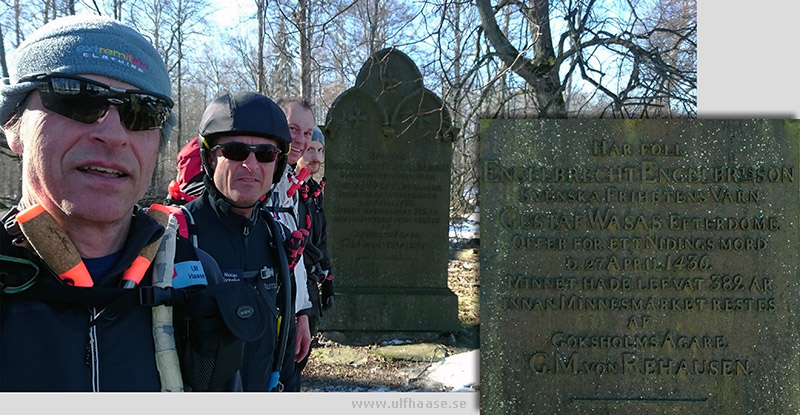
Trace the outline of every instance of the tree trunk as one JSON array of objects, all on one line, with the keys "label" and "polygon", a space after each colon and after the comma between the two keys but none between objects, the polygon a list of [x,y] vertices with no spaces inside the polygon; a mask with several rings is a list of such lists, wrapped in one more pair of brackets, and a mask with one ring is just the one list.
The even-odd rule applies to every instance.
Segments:
[{"label": "tree trunk", "polygon": [[2,77],[8,78],[9,76],[6,60],[6,56],[4,44],[4,38],[2,29],[2,25],[0,25],[0,69],[2,72]]},{"label": "tree trunk", "polygon": [[305,100],[311,102],[311,42],[312,30],[310,22],[309,0],[298,0],[297,26],[299,30],[300,38],[300,54],[301,66],[300,70],[301,86],[301,97]]},{"label": "tree trunk", "polygon": [[174,140],[176,144],[176,149],[180,151],[180,145],[183,139],[183,108],[182,101],[183,93],[182,82],[183,74],[182,70],[183,54],[182,55],[184,41],[183,30],[184,6],[183,0],[178,1],[179,7],[178,18],[181,23],[177,27],[177,68],[176,74],[177,80],[176,84],[177,102],[176,104],[177,108],[177,136]]},{"label": "tree trunk", "polygon": [[14,21],[15,41],[14,48],[18,47],[21,42],[22,42],[24,38],[22,33],[21,22],[21,11],[20,0],[15,0],[13,9],[14,13]]},{"label": "tree trunk", "polygon": [[538,105],[539,116],[543,118],[566,118],[566,108],[562,93],[560,80],[550,33],[549,18],[549,0],[532,0],[533,9],[528,17],[534,25],[538,26],[540,34],[534,42],[534,58],[530,59],[522,55],[509,41],[498,26],[493,8],[489,0],[476,0],[477,5],[485,35],[496,51],[500,59],[512,70],[525,80],[532,88]]},{"label": "tree trunk", "polygon": [[256,0],[257,8],[257,14],[259,31],[258,35],[257,60],[257,73],[256,86],[257,92],[264,94],[266,91],[266,77],[264,59],[265,25],[267,0]]}]

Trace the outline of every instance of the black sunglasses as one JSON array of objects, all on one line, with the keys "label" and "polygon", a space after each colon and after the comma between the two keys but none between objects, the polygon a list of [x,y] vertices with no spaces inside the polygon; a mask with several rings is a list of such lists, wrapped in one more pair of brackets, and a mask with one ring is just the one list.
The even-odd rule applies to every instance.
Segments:
[{"label": "black sunglasses", "polygon": [[170,112],[173,103],[167,96],[138,90],[127,90],[78,76],[62,74],[39,74],[22,78],[19,82],[36,82],[42,104],[45,109],[79,122],[89,124],[93,123],[105,115],[110,105],[117,105],[122,125],[129,131],[142,131],[162,128],[169,118]]},{"label": "black sunglasses", "polygon": [[272,162],[276,160],[280,152],[278,148],[273,145],[268,144],[256,145],[249,145],[239,142],[234,141],[221,144],[215,146],[210,149],[212,152],[218,149],[222,149],[222,155],[227,159],[240,162],[246,160],[251,151],[254,153],[258,162],[265,163]]}]

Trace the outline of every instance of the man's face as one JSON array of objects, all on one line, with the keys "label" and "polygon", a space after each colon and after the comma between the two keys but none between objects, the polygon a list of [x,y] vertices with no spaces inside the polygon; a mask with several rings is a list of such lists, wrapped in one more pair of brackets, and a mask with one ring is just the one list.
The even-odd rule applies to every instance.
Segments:
[{"label": "man's face", "polygon": [[295,164],[303,154],[307,145],[311,140],[312,135],[315,124],[313,114],[311,111],[296,103],[290,103],[286,110],[287,121],[292,139],[292,148],[288,158],[289,164]]},{"label": "man's face", "polygon": [[312,174],[318,173],[322,164],[324,161],[324,147],[320,141],[310,141],[302,157],[297,162],[298,167],[302,168],[306,168],[310,170]]},{"label": "man's face", "polygon": [[[259,201],[271,187],[276,163],[275,161],[267,162],[258,162],[255,153],[250,152],[245,160],[241,161],[230,160],[224,157],[220,148],[211,153],[211,163],[214,173],[214,182],[218,190],[226,197],[239,206],[250,206]],[[278,144],[275,140],[254,136],[227,136],[217,140],[216,145],[234,142],[238,142],[250,145],[260,145],[269,144],[277,148]]]},{"label": "man's face", "polygon": [[[33,90],[28,106],[20,121],[19,135],[10,137],[9,143],[12,149],[23,156],[23,182],[27,203],[41,203],[49,213],[61,221],[108,223],[129,219],[134,205],[144,194],[151,180],[157,160],[160,137],[159,130],[129,131],[122,126],[117,106],[111,105],[104,116],[91,124],[83,124],[43,108],[38,91]],[[119,88],[138,89],[132,85],[108,77],[92,75],[81,75]]]}]

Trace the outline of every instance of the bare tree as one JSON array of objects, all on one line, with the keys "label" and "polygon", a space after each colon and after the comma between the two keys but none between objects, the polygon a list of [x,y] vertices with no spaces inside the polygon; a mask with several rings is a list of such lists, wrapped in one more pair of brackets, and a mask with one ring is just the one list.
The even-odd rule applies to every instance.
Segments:
[{"label": "bare tree", "polygon": [[[7,29],[5,33],[9,33],[12,37],[10,41],[13,50],[20,42],[23,36],[21,28],[21,18],[20,20],[21,9],[20,0],[0,0],[0,22],[0,26],[3,26]],[[3,56],[3,60],[5,60],[5,37],[3,43],[4,51]]]},{"label": "bare tree", "polygon": [[256,73],[256,90],[263,94],[266,90],[266,72],[264,60],[265,56],[264,49],[265,37],[266,16],[267,0],[256,0],[257,12],[256,18],[258,22],[257,48]]},{"label": "bare tree", "polygon": [[311,64],[311,38],[314,34],[311,30],[311,20],[309,8],[310,4],[310,0],[298,0],[297,12],[295,14],[295,23],[298,29],[300,49],[300,96],[307,101],[311,102],[311,76],[310,72]]},{"label": "bare tree", "polygon": [[352,84],[360,67],[372,53],[385,47],[404,43],[408,37],[408,26],[414,19],[414,11],[407,3],[396,0],[277,0],[271,9],[269,18],[270,38],[273,48],[270,90],[279,95],[300,95],[316,105],[318,118],[324,118],[324,112],[319,110],[328,106],[336,96]]},{"label": "bare tree", "polygon": [[178,119],[177,129],[176,150],[180,149],[179,145],[189,141],[194,133],[184,134],[183,127],[183,82],[185,77],[184,66],[186,49],[191,47],[186,45],[192,37],[200,34],[202,30],[202,24],[207,16],[207,2],[203,0],[175,0],[171,9],[173,13],[169,16],[170,22],[170,44],[175,46],[167,49],[175,51],[174,66],[169,69],[175,81],[176,93],[176,104]]},{"label": "bare tree", "polygon": [[[240,80],[237,82],[248,89],[258,90],[259,81],[258,76],[259,71],[258,69],[259,63],[258,58],[257,45],[252,45],[246,36],[235,36],[227,39],[225,43],[235,55],[236,64],[228,68],[233,71]],[[268,88],[268,82],[263,82],[264,88]]]},{"label": "bare tree", "polygon": [[159,166],[153,178],[153,186],[168,182],[174,175],[174,162],[182,145],[188,141],[194,133],[185,133],[183,129],[183,89],[185,52],[188,40],[201,32],[200,26],[208,13],[208,5],[206,0],[150,0],[146,2],[137,3],[130,11],[130,19],[138,30],[149,38],[162,57],[173,81],[176,106],[173,110],[178,118],[178,123],[169,147],[161,154]]},{"label": "bare tree", "polygon": [[[315,92],[312,88],[312,83],[314,59],[312,55],[313,41],[318,27],[314,22],[321,18],[326,6],[331,8],[331,4],[315,0],[280,0],[275,2],[269,18],[271,30],[268,37],[272,40],[273,51],[272,55],[273,61],[270,90],[277,96],[297,95],[313,103]],[[299,84],[294,84],[299,77]]]},{"label": "bare tree", "polygon": [[76,13],[75,4],[75,0],[43,0],[41,3],[41,13],[39,13],[43,24],[62,16],[73,15]]},{"label": "bare tree", "polygon": [[[538,117],[561,117],[580,115],[568,110],[564,97],[571,77],[579,80],[580,88],[593,90],[592,98],[604,103],[599,116],[637,117],[668,113],[675,115],[675,111],[652,112],[667,105],[679,105],[684,116],[694,116],[696,112],[696,65],[691,57],[696,49],[696,17],[686,13],[682,19],[673,19],[676,7],[660,7],[671,0],[642,1],[635,3],[631,0],[600,2],[596,0],[532,0],[528,2],[509,1],[493,6],[489,0],[476,0],[481,19],[481,25],[497,59],[524,81],[525,94],[533,97]],[[512,8],[517,22],[529,28],[526,36],[502,32],[497,23],[496,14],[506,8]],[[687,0],[681,3],[687,9],[695,10],[695,0]],[[550,26],[556,16],[564,21],[563,27]],[[662,11],[654,16],[653,9]]]},{"label": "bare tree", "polygon": [[[694,41],[688,42],[676,34],[681,32],[682,28],[695,24],[697,19],[696,10],[696,0],[661,0],[648,13],[644,15],[639,23],[641,32],[653,31],[649,41],[662,54],[664,62],[676,68],[693,71],[696,67],[696,45]],[[689,85],[683,77],[674,77],[658,74],[649,78],[650,84],[654,91],[650,96],[644,115],[660,117],[669,117],[692,112],[697,99],[685,99],[682,95],[682,91],[688,87],[694,87],[696,80],[696,75],[689,76]]]},{"label": "bare tree", "polygon": [[[368,56],[363,52],[363,48],[357,46],[344,29],[347,20],[352,20],[352,13],[358,0],[336,0],[329,3],[324,7],[318,6],[313,9],[317,12],[311,13],[313,23],[310,29],[314,31],[310,36],[313,85],[312,101],[318,109],[328,108],[338,95],[352,85],[358,70]],[[324,119],[324,113],[318,110],[317,114],[319,119]]]},{"label": "bare tree", "polygon": [[288,21],[283,19],[278,19],[276,24],[272,24],[273,32],[271,37],[272,41],[272,51],[271,56],[272,66],[270,76],[270,86],[268,91],[268,95],[276,97],[295,96],[299,90],[299,86],[295,81],[295,61],[296,57],[294,44],[296,44],[292,38],[288,28]]},{"label": "bare tree", "polygon": [[457,134],[453,149],[450,195],[451,220],[455,223],[473,212],[477,203],[476,193],[478,184],[478,116],[488,110],[488,102],[501,100],[506,93],[503,84],[504,76],[497,76],[499,71],[492,72],[488,64],[489,58],[484,54],[480,26],[472,24],[479,19],[476,7],[467,3],[443,0],[429,3],[425,15],[438,17],[436,22],[429,21],[421,26],[427,28],[426,39],[433,56],[426,84],[441,91],[442,99],[451,115],[453,125]]},{"label": "bare tree", "polygon": [[8,26],[13,26],[16,38],[12,46],[17,46],[24,40],[25,34],[30,32],[56,18],[65,15],[75,14],[74,7],[74,0],[43,0],[33,1],[11,0],[2,0],[0,3],[11,13],[8,16],[0,7],[0,15],[5,20],[10,18],[13,23]]},{"label": "bare tree", "polygon": [[123,8],[126,4],[126,0],[104,0],[99,3],[95,0],[91,0],[91,7],[94,12],[99,15],[106,15],[111,17],[117,20],[123,20]]},{"label": "bare tree", "polygon": [[531,32],[535,34],[532,44],[525,43],[525,52],[533,50],[533,57],[526,57],[509,39],[509,35],[503,32],[498,25],[495,16],[497,10],[490,4],[489,0],[476,0],[477,5],[485,35],[496,51],[499,58],[531,86],[536,97],[539,114],[544,117],[566,117],[566,111],[557,65],[550,29],[549,0],[532,0],[530,6],[520,5],[521,12],[532,25]]},{"label": "bare tree", "polygon": [[2,77],[9,77],[7,62],[6,63],[5,42],[3,32],[3,25],[4,24],[0,23],[0,70]]}]

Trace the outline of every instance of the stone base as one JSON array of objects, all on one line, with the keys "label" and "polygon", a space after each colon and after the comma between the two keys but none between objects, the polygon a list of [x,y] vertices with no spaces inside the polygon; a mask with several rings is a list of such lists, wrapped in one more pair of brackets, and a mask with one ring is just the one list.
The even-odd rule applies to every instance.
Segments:
[{"label": "stone base", "polygon": [[364,346],[380,344],[412,344],[419,343],[455,345],[455,336],[448,332],[410,332],[388,331],[336,331],[328,330],[321,332],[321,342],[333,342],[341,345],[354,346]]},{"label": "stone base", "polygon": [[325,312],[320,322],[320,331],[395,331],[443,332],[455,331],[461,328],[458,318],[458,297],[447,288],[358,287],[336,287],[335,301],[334,306],[329,312]]}]

